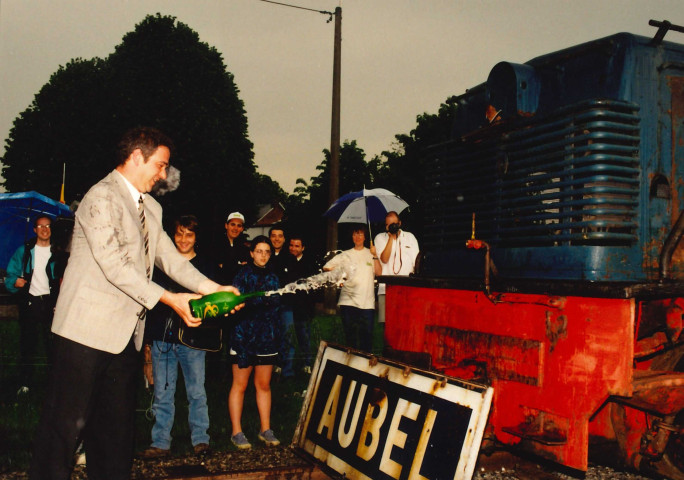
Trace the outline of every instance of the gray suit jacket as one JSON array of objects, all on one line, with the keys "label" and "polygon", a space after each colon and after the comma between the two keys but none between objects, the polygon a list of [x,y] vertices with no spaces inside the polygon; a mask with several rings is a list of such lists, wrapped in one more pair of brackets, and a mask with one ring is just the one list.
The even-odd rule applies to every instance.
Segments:
[{"label": "gray suit jacket", "polygon": [[[82,200],[76,213],[70,256],[57,302],[52,328],[54,333],[92,348],[112,353],[121,353],[135,331],[135,345],[138,350],[142,345],[144,322],[137,319],[142,306],[151,309],[159,300],[163,292],[163,288],[147,279],[144,255],[143,236],[138,210],[121,175],[113,170],[109,175],[92,187]],[[200,283],[207,278],[194,268],[191,263],[178,253],[173,243],[161,226],[162,208],[149,194],[145,199],[146,224],[149,232],[149,248],[150,264],[162,269],[173,280],[196,293]]]}]

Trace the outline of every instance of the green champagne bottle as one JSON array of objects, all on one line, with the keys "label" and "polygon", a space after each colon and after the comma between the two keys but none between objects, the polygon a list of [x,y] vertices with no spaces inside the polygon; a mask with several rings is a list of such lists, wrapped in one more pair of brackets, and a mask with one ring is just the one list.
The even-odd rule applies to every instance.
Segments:
[{"label": "green champagne bottle", "polygon": [[237,295],[231,292],[226,292],[222,291],[206,295],[198,299],[189,300],[190,309],[194,317],[202,319],[221,316],[229,313],[236,306],[242,303],[247,299],[266,295],[265,291],[254,292],[241,295]]}]

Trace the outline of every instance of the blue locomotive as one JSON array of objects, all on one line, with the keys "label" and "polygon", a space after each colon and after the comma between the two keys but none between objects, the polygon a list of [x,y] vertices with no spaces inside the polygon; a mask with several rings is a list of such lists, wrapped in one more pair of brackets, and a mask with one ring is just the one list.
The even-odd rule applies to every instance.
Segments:
[{"label": "blue locomotive", "polygon": [[673,479],[684,479],[684,130],[684,45],[663,40],[668,31],[684,33],[684,27],[651,21],[659,29],[653,39],[621,33],[535,58],[521,65],[502,61],[493,67],[486,81],[458,97],[451,140],[428,149],[427,191],[424,198],[425,228],[421,249],[424,255],[419,274],[409,277],[387,277],[386,356],[426,359],[427,367],[458,377],[483,381],[495,387],[485,444],[508,444],[580,470],[587,468],[590,438],[615,440],[626,464]]}]

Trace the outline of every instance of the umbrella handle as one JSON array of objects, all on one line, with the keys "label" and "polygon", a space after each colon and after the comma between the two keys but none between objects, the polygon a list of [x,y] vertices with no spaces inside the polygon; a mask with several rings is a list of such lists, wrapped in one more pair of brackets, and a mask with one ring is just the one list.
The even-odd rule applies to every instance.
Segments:
[{"label": "umbrella handle", "polygon": [[[372,234],[370,221],[368,211],[367,198],[364,193],[364,197],[364,203],[366,211],[366,216],[368,227],[369,235],[370,245],[373,246],[373,239]],[[365,193],[365,185],[364,187],[364,191]]]}]

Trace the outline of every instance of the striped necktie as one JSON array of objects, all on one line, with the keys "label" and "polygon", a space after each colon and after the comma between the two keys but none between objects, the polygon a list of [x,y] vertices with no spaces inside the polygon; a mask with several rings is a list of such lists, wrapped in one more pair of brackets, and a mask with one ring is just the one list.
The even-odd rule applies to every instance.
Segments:
[{"label": "striped necktie", "polygon": [[[147,228],[144,208],[144,204],[142,195],[140,195],[138,203],[139,215],[140,220],[144,238],[143,240],[145,253],[145,261],[147,278],[150,279],[151,267],[149,257],[149,232]],[[141,321],[145,320],[147,309],[143,306],[138,314],[138,319]],[[138,325],[136,328],[134,335],[138,335]]]},{"label": "striped necktie", "polygon": [[145,215],[144,204],[142,194],[139,198],[139,216],[144,236],[145,261],[147,278],[150,279],[151,273],[151,266],[149,256],[149,232],[147,228]]}]

